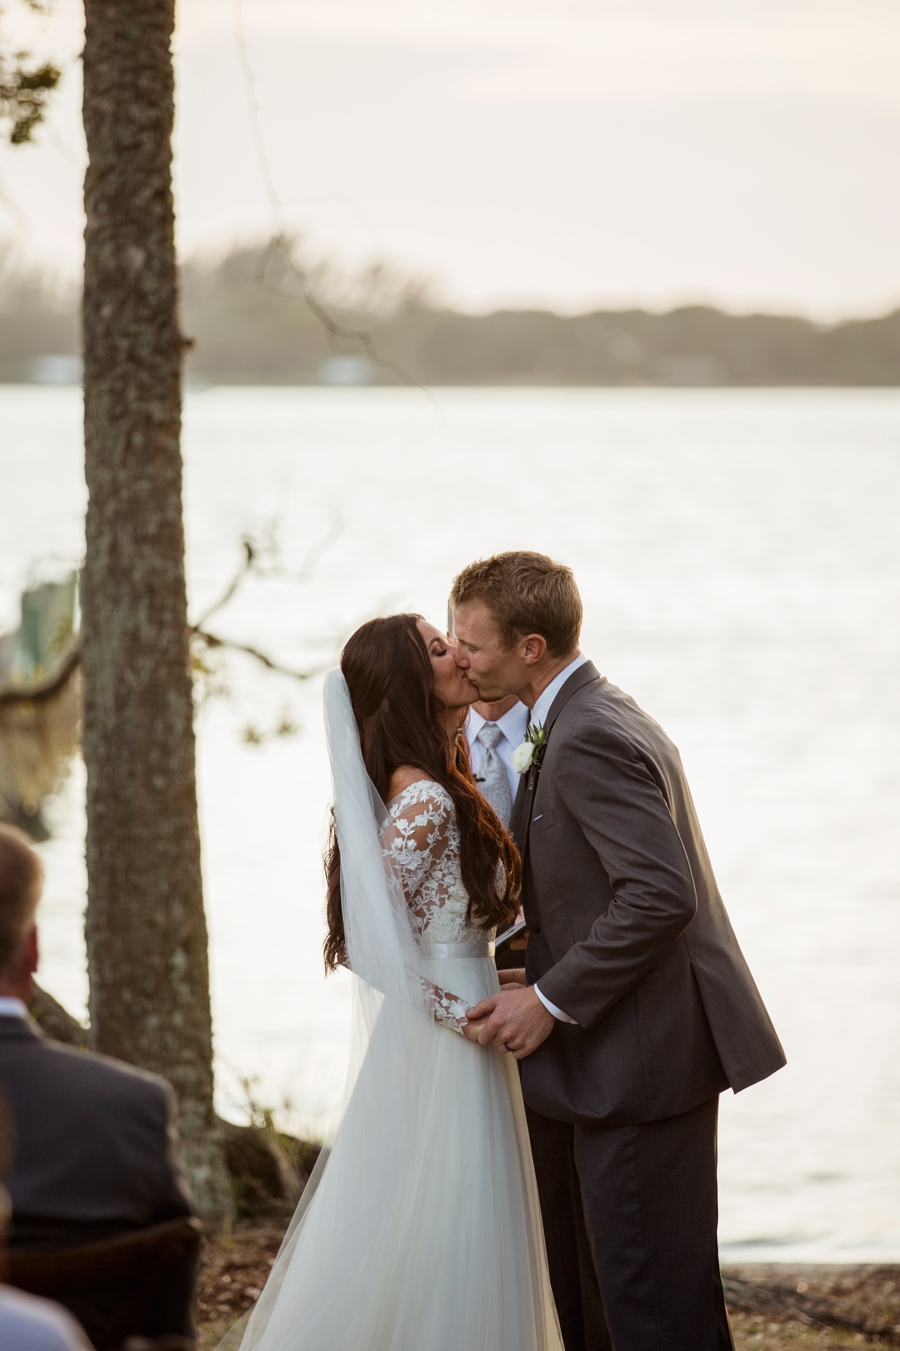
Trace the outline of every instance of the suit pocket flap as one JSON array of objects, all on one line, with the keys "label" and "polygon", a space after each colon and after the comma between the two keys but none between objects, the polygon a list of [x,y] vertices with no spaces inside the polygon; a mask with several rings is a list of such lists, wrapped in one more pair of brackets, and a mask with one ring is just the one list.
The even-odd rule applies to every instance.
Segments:
[{"label": "suit pocket flap", "polygon": [[531,839],[553,827],[556,823],[555,813],[550,809],[545,808],[535,813],[532,819],[529,830]]}]

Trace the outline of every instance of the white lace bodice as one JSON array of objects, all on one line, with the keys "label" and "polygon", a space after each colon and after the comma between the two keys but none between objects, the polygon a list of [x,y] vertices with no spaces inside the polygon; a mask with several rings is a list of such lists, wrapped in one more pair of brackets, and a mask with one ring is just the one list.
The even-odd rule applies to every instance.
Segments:
[{"label": "white lace bodice", "polygon": [[493,933],[469,926],[466,919],[469,897],[461,879],[460,840],[454,805],[448,792],[435,781],[418,781],[403,791],[388,807],[392,826],[384,838],[384,851],[398,866],[420,944],[468,942],[479,943],[493,937]]},{"label": "white lace bodice", "polygon": [[[494,931],[471,926],[467,920],[469,897],[461,878],[459,832],[454,805],[448,792],[435,781],[421,780],[410,785],[388,805],[390,824],[382,838],[383,851],[392,861],[399,872],[419,942],[426,957],[429,944],[481,943],[494,937]],[[466,1003],[448,992],[429,984],[435,1019],[460,1032],[465,1019]]]}]

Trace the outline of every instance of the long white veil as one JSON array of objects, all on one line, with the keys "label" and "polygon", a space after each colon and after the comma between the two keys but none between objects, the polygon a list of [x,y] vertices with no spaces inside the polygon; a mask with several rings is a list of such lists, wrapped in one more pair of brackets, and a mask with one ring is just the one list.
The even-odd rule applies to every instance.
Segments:
[{"label": "long white veil", "polygon": [[[282,1351],[302,1345],[302,1351],[357,1351],[365,1342],[365,1328],[359,1326],[360,1313],[377,1305],[394,1217],[410,1187],[422,1073],[432,1023],[420,975],[415,935],[399,879],[382,850],[380,835],[389,817],[366,771],[346,681],[337,669],[326,677],[324,704],[333,779],[336,828],[341,857],[341,893],[348,963],[353,979],[353,1017],[350,1066],[341,1112],[290,1226],[264,1292],[251,1315],[241,1342],[239,1324],[222,1345],[248,1351]],[[284,1281],[298,1246],[302,1252]]]}]

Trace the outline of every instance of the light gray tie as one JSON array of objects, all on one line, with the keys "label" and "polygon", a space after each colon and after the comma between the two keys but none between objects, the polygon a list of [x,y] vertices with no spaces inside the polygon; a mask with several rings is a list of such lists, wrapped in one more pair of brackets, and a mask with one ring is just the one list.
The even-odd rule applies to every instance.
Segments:
[{"label": "light gray tie", "polygon": [[508,827],[512,809],[512,796],[506,767],[496,749],[504,734],[496,723],[486,722],[477,733],[476,740],[483,746],[483,754],[479,777],[482,781],[479,785],[483,794],[493,807],[503,824]]}]

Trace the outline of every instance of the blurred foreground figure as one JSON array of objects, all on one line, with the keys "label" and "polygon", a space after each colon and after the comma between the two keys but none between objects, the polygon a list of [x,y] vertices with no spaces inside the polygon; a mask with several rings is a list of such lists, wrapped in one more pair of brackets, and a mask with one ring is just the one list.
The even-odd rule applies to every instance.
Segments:
[{"label": "blurred foreground figure", "polygon": [[50,1301],[32,1296],[4,1285],[0,1285],[0,1345],[7,1351],[90,1351],[90,1345],[78,1324],[64,1309]]},{"label": "blurred foreground figure", "polygon": [[[0,1346],[6,1351],[90,1351],[90,1346],[82,1330],[72,1317],[57,1304],[27,1294],[0,1283]],[[11,1144],[4,1105],[0,1102],[0,1174],[6,1175],[11,1157]],[[2,1261],[2,1248],[10,1213],[9,1195],[0,1183],[0,1261]]]},{"label": "blurred foreground figure", "polygon": [[199,1235],[178,1162],[172,1090],[164,1080],[119,1063],[47,1039],[29,1020],[27,1010],[39,957],[35,917],[43,878],[40,861],[24,835],[0,826],[0,1089],[11,1111],[15,1150],[8,1184],[13,1208],[10,1241],[10,1283],[57,1299],[79,1318],[97,1347],[118,1346],[126,1335],[192,1335],[191,1310]]}]

